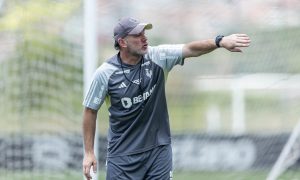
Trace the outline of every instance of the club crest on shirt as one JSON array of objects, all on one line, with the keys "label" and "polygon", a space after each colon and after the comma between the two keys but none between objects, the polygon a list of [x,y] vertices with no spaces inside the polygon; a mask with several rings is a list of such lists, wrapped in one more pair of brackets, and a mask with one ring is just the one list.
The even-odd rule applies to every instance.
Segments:
[{"label": "club crest on shirt", "polygon": [[152,70],[149,69],[145,69],[146,73],[146,74],[150,79],[152,76]]}]

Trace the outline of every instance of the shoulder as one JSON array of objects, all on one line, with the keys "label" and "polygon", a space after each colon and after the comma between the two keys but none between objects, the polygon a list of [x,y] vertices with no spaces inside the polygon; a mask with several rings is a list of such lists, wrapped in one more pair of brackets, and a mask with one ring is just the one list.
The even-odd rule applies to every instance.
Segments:
[{"label": "shoulder", "polygon": [[96,76],[93,78],[100,79],[98,78],[102,79],[103,78],[108,79],[117,69],[118,71],[118,67],[116,65],[112,64],[110,60],[106,61],[99,66],[96,71],[94,76]]},{"label": "shoulder", "polygon": [[148,57],[159,56],[163,56],[167,54],[178,54],[179,51],[181,54],[184,44],[162,44],[164,45],[153,46],[149,46],[148,53],[145,55]]},{"label": "shoulder", "polygon": [[115,55],[105,61],[106,63],[116,67],[119,67],[120,65],[118,58],[118,54],[115,54]]},{"label": "shoulder", "polygon": [[107,62],[105,62],[99,66],[96,71],[98,73],[103,73],[116,70],[119,69],[117,67]]}]

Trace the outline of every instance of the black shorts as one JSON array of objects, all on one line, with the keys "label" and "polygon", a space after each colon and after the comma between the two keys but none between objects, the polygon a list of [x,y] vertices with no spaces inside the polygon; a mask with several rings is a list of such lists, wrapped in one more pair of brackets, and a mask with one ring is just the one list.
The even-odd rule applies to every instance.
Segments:
[{"label": "black shorts", "polygon": [[168,180],[172,179],[172,152],[171,145],[164,145],[145,152],[132,155],[123,156],[115,157],[107,157],[107,169],[106,180]]}]

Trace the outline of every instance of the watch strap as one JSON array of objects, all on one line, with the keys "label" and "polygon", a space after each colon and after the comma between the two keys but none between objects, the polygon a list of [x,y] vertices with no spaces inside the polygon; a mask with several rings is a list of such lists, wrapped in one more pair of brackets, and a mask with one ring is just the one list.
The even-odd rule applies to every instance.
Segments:
[{"label": "watch strap", "polygon": [[221,47],[220,44],[221,39],[222,40],[224,36],[222,35],[218,35],[215,39],[215,43],[217,47]]}]

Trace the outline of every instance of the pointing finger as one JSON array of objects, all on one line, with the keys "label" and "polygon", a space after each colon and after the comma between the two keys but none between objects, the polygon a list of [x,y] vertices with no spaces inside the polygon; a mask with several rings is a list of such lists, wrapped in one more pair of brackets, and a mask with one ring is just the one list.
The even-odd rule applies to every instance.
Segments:
[{"label": "pointing finger", "polygon": [[246,34],[234,34],[238,37],[250,37]]}]

